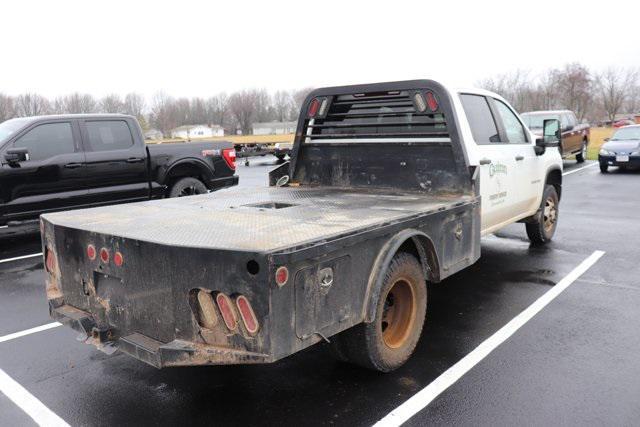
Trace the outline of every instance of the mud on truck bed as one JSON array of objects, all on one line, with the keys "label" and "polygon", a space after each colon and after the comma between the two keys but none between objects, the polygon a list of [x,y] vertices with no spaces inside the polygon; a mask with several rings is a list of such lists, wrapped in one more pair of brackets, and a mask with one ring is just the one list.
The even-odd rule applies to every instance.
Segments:
[{"label": "mud on truck bed", "polygon": [[[52,317],[86,334],[88,341],[107,351],[117,349],[157,367],[187,365],[273,362],[322,340],[332,341],[339,357],[386,372],[399,366],[409,357],[419,338],[426,311],[426,281],[437,282],[478,260],[480,249],[480,209],[476,168],[468,167],[448,92],[436,82],[426,80],[318,89],[309,95],[302,108],[291,161],[271,172],[271,187],[221,191],[214,194],[44,215],[42,222],[48,298]],[[371,348],[371,335],[379,340]]]}]

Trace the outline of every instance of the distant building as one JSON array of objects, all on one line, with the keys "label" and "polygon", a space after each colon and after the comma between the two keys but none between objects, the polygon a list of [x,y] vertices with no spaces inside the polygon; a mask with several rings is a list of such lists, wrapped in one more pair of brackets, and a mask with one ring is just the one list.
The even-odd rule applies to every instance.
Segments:
[{"label": "distant building", "polygon": [[152,128],[145,132],[144,131],[144,135],[145,139],[150,140],[158,140],[163,138],[162,132],[157,129]]},{"label": "distant building", "polygon": [[255,135],[275,135],[288,134],[295,133],[297,124],[297,122],[270,122],[254,123],[252,126],[254,136]]},{"label": "distant building", "polygon": [[224,130],[221,126],[215,125],[211,126],[203,125],[184,125],[171,130],[171,138],[181,138],[185,139],[196,138],[210,137],[219,136],[224,136]]}]

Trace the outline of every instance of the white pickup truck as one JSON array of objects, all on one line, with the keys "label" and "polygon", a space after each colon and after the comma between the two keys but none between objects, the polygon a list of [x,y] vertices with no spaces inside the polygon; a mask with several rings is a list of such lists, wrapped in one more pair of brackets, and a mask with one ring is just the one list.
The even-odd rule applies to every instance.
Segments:
[{"label": "white pickup truck", "polygon": [[409,358],[418,342],[426,314],[427,282],[438,282],[473,264],[480,256],[480,237],[517,221],[523,222],[533,243],[548,243],[556,228],[562,176],[557,119],[544,122],[544,139],[536,140],[513,109],[498,94],[477,90],[450,90],[433,80],[419,80],[315,89],[303,103],[290,160],[270,172],[270,186],[193,197],[44,215],[42,224],[48,299],[52,317],[86,334],[88,341],[104,349],[117,349],[159,368],[168,366],[273,362],[323,340],[331,341],[339,358],[373,369],[388,371],[398,368]]},{"label": "white pickup truck", "polygon": [[[546,126],[543,140],[531,132],[508,102],[495,93],[478,89],[458,89],[453,99],[458,115],[462,136],[470,164],[480,166],[480,180],[482,235],[490,234],[512,223],[519,221],[525,222],[528,236],[533,243],[546,243],[554,234],[558,216],[558,205],[561,194],[563,164],[560,152],[555,148],[561,144],[557,130],[561,124],[557,121],[545,121]],[[545,149],[551,146],[555,149]]]}]

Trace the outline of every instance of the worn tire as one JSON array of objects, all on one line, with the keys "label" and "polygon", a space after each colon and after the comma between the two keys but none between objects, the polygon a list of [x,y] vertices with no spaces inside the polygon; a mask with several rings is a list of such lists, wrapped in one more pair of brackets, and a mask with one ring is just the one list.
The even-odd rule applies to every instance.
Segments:
[{"label": "worn tire", "polygon": [[182,178],[176,181],[170,188],[169,197],[173,198],[176,197],[181,197],[207,193],[208,189],[203,182],[196,178],[190,177],[185,177],[187,178]]},{"label": "worn tire", "polygon": [[600,163],[599,166],[601,173],[607,173],[608,171],[608,164],[604,163]]},{"label": "worn tire", "polygon": [[577,163],[581,163],[585,162],[587,154],[587,142],[585,141],[583,141],[582,151],[580,153],[576,154],[576,159]]},{"label": "worn tire", "polygon": [[559,206],[559,201],[557,193],[555,189],[552,185],[546,185],[544,190],[540,209],[536,216],[535,220],[532,222],[525,223],[527,235],[531,242],[535,244],[545,244],[551,241],[556,229],[557,225]]},{"label": "worn tire", "polygon": [[398,253],[392,260],[382,283],[382,287],[376,305],[374,321],[370,323],[363,323],[343,332],[332,339],[333,350],[338,359],[359,365],[366,368],[384,372],[390,372],[402,366],[412,354],[420,338],[426,314],[427,302],[427,287],[421,263],[412,255],[407,253]]}]

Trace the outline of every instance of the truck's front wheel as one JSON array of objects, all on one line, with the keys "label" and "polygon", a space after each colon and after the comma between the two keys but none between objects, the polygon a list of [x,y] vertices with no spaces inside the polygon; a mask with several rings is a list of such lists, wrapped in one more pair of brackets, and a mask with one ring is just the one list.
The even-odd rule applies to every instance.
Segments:
[{"label": "truck's front wheel", "polygon": [[557,193],[553,185],[546,185],[543,195],[541,207],[535,217],[533,221],[525,224],[527,234],[531,242],[535,244],[544,244],[549,242],[552,238],[556,230],[559,210],[559,201]]},{"label": "truck's front wheel", "polygon": [[427,300],[427,291],[425,278],[420,263],[413,255],[406,253],[399,253],[393,259],[385,276],[376,306],[374,322],[360,324],[333,338],[334,349],[341,359],[371,369],[387,372],[397,369],[405,363],[413,353],[421,334],[426,314]]},{"label": "truck's front wheel", "polygon": [[204,183],[196,178],[188,177],[177,180],[170,188],[169,197],[181,197],[207,193],[208,190]]}]

